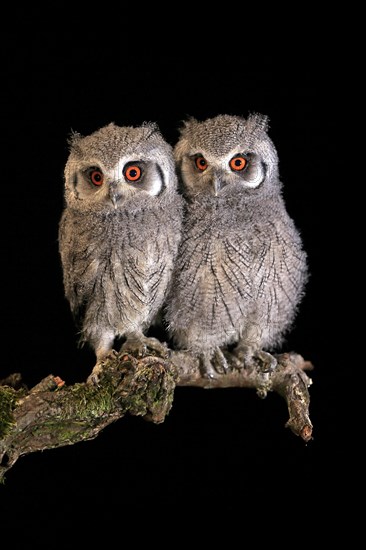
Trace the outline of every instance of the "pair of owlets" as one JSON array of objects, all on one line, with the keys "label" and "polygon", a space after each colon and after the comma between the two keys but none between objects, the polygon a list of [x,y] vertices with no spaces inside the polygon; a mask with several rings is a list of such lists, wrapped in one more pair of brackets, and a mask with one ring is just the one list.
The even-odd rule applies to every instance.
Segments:
[{"label": "pair of owlets", "polygon": [[287,212],[281,192],[276,149],[268,135],[267,117],[255,113],[246,119],[238,116],[221,115],[199,122],[193,118],[185,122],[174,148],[166,142],[155,123],[145,123],[140,127],[119,127],[112,123],[85,137],[75,133],[70,140],[70,153],[65,169],[65,206],[59,225],[59,246],[62,264],[65,294],[80,329],[80,341],[88,343],[96,354],[95,372],[118,340],[123,340],[122,349],[134,351],[149,348],[166,352],[166,346],[145,334],[163,311],[163,321],[173,344],[200,357],[203,375],[210,377],[226,371],[228,365],[223,352],[229,349],[240,365],[247,366],[257,359],[264,360],[281,344],[294,319],[307,279],[307,261],[299,233]]}]

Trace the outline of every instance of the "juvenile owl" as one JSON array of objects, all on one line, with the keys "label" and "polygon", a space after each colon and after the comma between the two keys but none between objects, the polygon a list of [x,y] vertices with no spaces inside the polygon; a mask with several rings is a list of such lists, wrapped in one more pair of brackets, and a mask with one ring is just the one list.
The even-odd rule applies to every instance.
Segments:
[{"label": "juvenile owl", "polygon": [[181,234],[182,212],[182,199],[178,191],[172,147],[165,141],[156,124],[147,122],[139,127],[121,127],[112,123],[85,137],[75,134],[70,139],[70,153],[64,171],[64,190],[65,204],[59,225],[59,245],[65,294],[80,331],[80,344],[88,343],[95,352],[96,364],[88,381],[97,382],[101,362],[121,339],[125,350],[144,351],[148,347],[162,351],[164,347],[157,339],[146,336],[146,332],[158,315],[168,289]]},{"label": "juvenile owl", "polygon": [[267,116],[252,114],[247,119],[237,116],[221,115],[199,122],[193,118],[185,122],[174,150],[178,175],[186,202],[183,235],[173,275],[172,288],[166,307],[166,320],[169,332],[176,346],[200,356],[203,374],[214,378],[217,372],[226,372],[228,364],[222,350],[229,349],[233,352],[239,366],[250,366],[256,359],[266,369],[274,368],[277,360],[269,353],[281,345],[287,332],[292,326],[308,277],[307,260],[299,233],[286,210],[281,191],[276,150],[268,134]]}]

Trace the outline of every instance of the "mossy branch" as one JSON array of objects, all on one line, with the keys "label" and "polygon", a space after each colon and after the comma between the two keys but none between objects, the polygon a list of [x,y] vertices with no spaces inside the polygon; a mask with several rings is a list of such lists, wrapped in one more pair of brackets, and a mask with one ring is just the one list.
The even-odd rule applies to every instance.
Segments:
[{"label": "mossy branch", "polygon": [[258,395],[264,398],[270,390],[276,392],[284,398],[288,407],[289,419],[286,425],[306,442],[312,438],[312,426],[309,416],[309,388],[311,381],[304,371],[312,369],[312,365],[297,354],[284,353],[276,356],[278,366],[270,372],[263,372],[260,367],[250,369],[233,367],[226,373],[210,379],[201,376],[198,359],[186,353],[168,350],[168,356],[164,358],[154,355],[138,357],[126,353],[112,354],[102,365],[98,385],[85,382],[68,386],[59,377],[50,375],[30,390],[22,385],[20,374],[16,373],[0,381],[0,482],[5,474],[21,456],[37,451],[69,445],[95,438],[106,426],[128,414],[139,416],[155,423],[162,423],[172,407],[175,386],[198,386],[204,388],[246,387],[256,389]]}]

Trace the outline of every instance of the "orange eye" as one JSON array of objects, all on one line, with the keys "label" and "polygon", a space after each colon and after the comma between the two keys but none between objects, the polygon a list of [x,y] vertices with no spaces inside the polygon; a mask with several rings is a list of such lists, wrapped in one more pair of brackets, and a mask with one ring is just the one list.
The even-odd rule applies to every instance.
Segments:
[{"label": "orange eye", "polygon": [[201,171],[207,170],[208,164],[206,160],[203,156],[199,156],[195,158],[195,163],[197,168]]},{"label": "orange eye", "polygon": [[95,186],[99,186],[103,185],[104,181],[104,177],[103,173],[99,170],[94,169],[90,171],[89,176],[90,180]]},{"label": "orange eye", "polygon": [[248,162],[246,158],[242,156],[237,156],[233,158],[232,158],[229,163],[230,168],[234,171],[241,171],[246,167]]},{"label": "orange eye", "polygon": [[124,172],[125,179],[131,182],[135,182],[141,178],[142,172],[141,168],[137,165],[129,165]]}]

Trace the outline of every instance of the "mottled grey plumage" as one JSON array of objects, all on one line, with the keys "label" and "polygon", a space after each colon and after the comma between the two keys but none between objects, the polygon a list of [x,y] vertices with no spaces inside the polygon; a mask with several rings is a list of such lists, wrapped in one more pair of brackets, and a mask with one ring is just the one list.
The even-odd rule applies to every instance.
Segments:
[{"label": "mottled grey plumage", "polygon": [[222,351],[226,348],[233,349],[239,365],[250,365],[255,357],[265,364],[265,368],[272,367],[277,361],[267,352],[279,348],[293,323],[307,281],[307,261],[299,233],[287,212],[281,192],[277,152],[267,133],[267,117],[254,113],[246,119],[238,116],[220,115],[202,122],[191,119],[185,122],[174,150],[178,174],[186,200],[186,211],[183,235],[173,277],[172,290],[166,307],[166,319],[171,337],[179,348],[186,349],[201,356],[204,373],[213,377],[217,371],[224,372],[228,365]]},{"label": "mottled grey plumage", "polygon": [[96,380],[100,363],[114,347],[116,339],[123,338],[125,350],[143,349],[147,346],[162,350],[157,339],[147,337],[146,333],[161,309],[168,287],[181,234],[182,199],[178,192],[172,148],[163,138],[155,123],[145,123],[139,127],[120,127],[112,123],[85,137],[75,134],[70,138],[70,154],[65,167],[65,207],[59,224],[59,247],[62,265],[65,294],[80,330],[80,343],[89,343],[95,353],[97,362],[93,371]]}]

